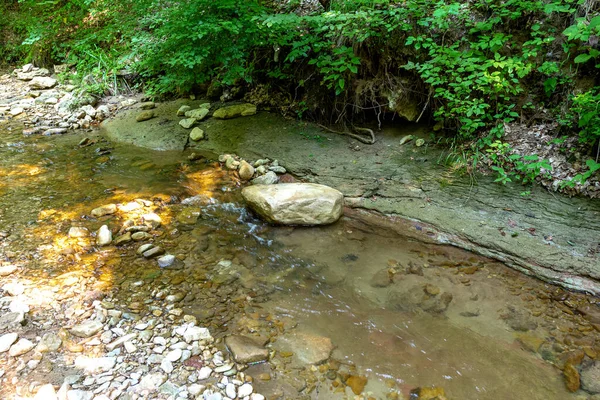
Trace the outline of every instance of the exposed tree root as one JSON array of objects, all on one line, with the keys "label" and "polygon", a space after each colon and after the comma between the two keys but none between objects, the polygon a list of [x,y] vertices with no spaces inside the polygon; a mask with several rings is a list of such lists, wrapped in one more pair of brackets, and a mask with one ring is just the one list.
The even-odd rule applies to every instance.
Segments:
[{"label": "exposed tree root", "polygon": [[363,134],[358,134],[350,132],[344,131],[337,131],[320,124],[318,124],[319,127],[330,132],[351,137],[363,143],[368,144],[375,144],[375,135],[373,130],[368,128],[357,127],[353,126],[352,129]]}]

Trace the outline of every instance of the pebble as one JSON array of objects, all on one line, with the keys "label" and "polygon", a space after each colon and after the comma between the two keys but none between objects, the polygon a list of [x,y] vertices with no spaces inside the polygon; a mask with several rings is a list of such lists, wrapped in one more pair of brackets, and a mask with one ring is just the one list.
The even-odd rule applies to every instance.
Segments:
[{"label": "pebble", "polygon": [[115,367],[117,361],[116,357],[103,357],[89,358],[84,356],[80,356],[75,359],[75,366],[78,368],[83,369],[86,373],[91,374],[96,374],[109,371]]},{"label": "pebble", "polygon": [[107,204],[96,208],[91,211],[91,216],[98,218],[107,215],[111,215],[117,212],[117,208],[116,204]]},{"label": "pebble", "polygon": [[[24,289],[25,289],[23,284],[19,282],[12,282],[6,284],[2,286],[2,288],[8,295],[13,296],[18,296],[24,293]],[[12,312],[16,312],[18,311],[14,311]]]},{"label": "pebble", "polygon": [[151,119],[155,117],[156,115],[154,111],[143,111],[136,116],[136,121],[139,122],[143,122]]},{"label": "pebble", "polygon": [[10,275],[15,272],[18,268],[16,265],[10,264],[8,265],[0,266],[0,276],[6,276]]},{"label": "pebble", "polygon": [[80,238],[88,236],[89,232],[87,228],[81,227],[71,227],[68,232],[68,236],[72,238]]},{"label": "pebble", "polygon": [[159,267],[165,268],[173,265],[176,259],[174,255],[165,255],[157,259]]},{"label": "pebble", "polygon": [[170,361],[173,362],[175,362],[179,360],[182,356],[182,350],[180,349],[176,349],[166,354],[165,358]]},{"label": "pebble", "polygon": [[205,131],[198,127],[194,127],[190,133],[190,139],[194,141],[199,141],[204,139],[205,137]]},{"label": "pebble", "polygon": [[9,355],[13,357],[19,356],[24,354],[30,351],[35,347],[34,343],[27,339],[22,338],[16,343],[12,345],[9,351]]},{"label": "pebble", "polygon": [[212,338],[208,329],[200,327],[193,326],[189,326],[182,335],[184,339],[188,344],[194,341],[203,340],[208,340]]},{"label": "pebble", "polygon": [[174,369],[173,365],[171,361],[165,358],[166,359],[163,359],[160,366],[163,371],[168,374],[170,374]]},{"label": "pebble", "polygon": [[92,400],[94,396],[93,392],[89,391],[79,390],[71,390],[67,391],[67,400]]},{"label": "pebble", "polygon": [[16,333],[10,333],[0,336],[0,353],[3,353],[9,350],[12,345],[16,342],[18,338],[18,334]]},{"label": "pebble", "polygon": [[248,396],[253,393],[253,388],[251,384],[245,383],[238,388],[238,394],[237,392],[238,397],[242,398]]},{"label": "pebble", "polygon": [[179,123],[179,125],[185,129],[188,129],[192,127],[196,122],[197,121],[196,118],[185,118],[187,119],[182,119]]},{"label": "pebble", "polygon": [[98,231],[97,234],[96,242],[98,246],[104,246],[109,245],[112,241],[112,233],[108,227],[107,225],[102,225]]},{"label": "pebble", "polygon": [[42,386],[41,386],[33,399],[34,400],[58,400],[58,398],[55,390],[52,384],[46,384]]},{"label": "pebble", "polygon": [[145,375],[137,386],[137,391],[147,391],[152,392],[157,390],[163,383],[167,381],[167,377],[161,373],[150,373],[152,374]]},{"label": "pebble", "polygon": [[71,328],[71,333],[76,336],[84,338],[90,337],[94,335],[99,332],[103,328],[103,324],[101,322],[94,320],[89,320],[82,323]]},{"label": "pebble", "polygon": [[191,107],[187,105],[183,105],[178,109],[177,114],[177,116],[185,116],[185,113],[191,110]]},{"label": "pebble", "polygon": [[131,237],[134,241],[141,241],[146,240],[152,238],[152,235],[146,232],[143,232],[139,231],[132,234]]},{"label": "pebble", "polygon": [[200,369],[198,372],[198,380],[203,380],[208,379],[211,375],[213,371],[212,370],[210,367],[205,366],[205,367],[200,368]]},{"label": "pebble", "polygon": [[41,353],[57,351],[59,349],[62,343],[62,339],[57,335],[53,333],[45,333],[42,337],[41,341],[38,344],[35,350]]}]

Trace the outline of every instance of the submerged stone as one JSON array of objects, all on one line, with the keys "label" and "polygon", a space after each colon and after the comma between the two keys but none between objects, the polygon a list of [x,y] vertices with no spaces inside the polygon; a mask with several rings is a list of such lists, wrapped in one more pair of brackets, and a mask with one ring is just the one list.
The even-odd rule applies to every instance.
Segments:
[{"label": "submerged stone", "polygon": [[322,185],[307,183],[289,183],[276,185],[255,185],[247,187],[242,190],[242,196],[251,208],[268,222],[287,225],[321,225],[330,224],[338,220],[342,216],[343,197],[342,193],[332,188]]},{"label": "submerged stone", "polygon": [[253,363],[266,361],[268,357],[268,350],[263,347],[252,338],[240,335],[233,335],[225,338],[225,344],[233,356],[235,361],[239,363]]}]

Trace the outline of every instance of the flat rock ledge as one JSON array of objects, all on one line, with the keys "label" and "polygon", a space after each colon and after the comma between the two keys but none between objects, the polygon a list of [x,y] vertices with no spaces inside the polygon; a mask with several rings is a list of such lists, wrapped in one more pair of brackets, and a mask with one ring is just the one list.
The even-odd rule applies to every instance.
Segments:
[{"label": "flat rock ledge", "polygon": [[337,190],[324,185],[308,183],[286,183],[275,185],[255,185],[247,187],[242,190],[242,196],[252,210],[271,223],[286,225],[326,225],[337,221],[343,213],[343,194]]}]

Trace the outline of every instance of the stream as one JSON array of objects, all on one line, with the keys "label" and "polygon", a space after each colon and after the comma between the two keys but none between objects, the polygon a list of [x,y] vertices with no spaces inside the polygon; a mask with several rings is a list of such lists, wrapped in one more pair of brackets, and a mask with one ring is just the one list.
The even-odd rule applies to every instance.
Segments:
[{"label": "stream", "polygon": [[[6,313],[11,299],[6,284],[23,285],[30,322],[20,327],[21,335],[36,343],[45,332],[59,332],[64,342],[57,351],[42,354],[34,350],[16,358],[0,352],[1,399],[32,395],[40,382],[60,386],[66,377],[78,373],[72,361],[79,354],[103,355],[102,345],[60,333],[99,306],[121,311],[113,325],[152,320],[158,329],[189,315],[210,331],[225,354],[222,339],[234,334],[252,337],[269,349],[269,361],[251,365],[243,371],[252,378],[254,390],[269,399],[393,399],[586,399],[598,389],[596,356],[600,353],[599,326],[578,310],[596,306],[596,298],[568,291],[520,274],[498,262],[453,247],[426,243],[382,229],[375,215],[350,210],[339,222],[322,228],[276,227],[263,223],[246,209],[240,195],[241,181],[215,161],[217,154],[191,163],[178,152],[158,152],[109,142],[99,133],[24,136],[19,120],[0,123],[0,266],[17,265],[18,271],[0,278],[0,313]],[[116,235],[147,212],[157,213],[162,223],[140,242],[128,241],[119,246],[95,246],[95,232],[104,224]],[[157,243],[176,259],[166,269],[136,253],[140,244]],[[188,365],[187,372],[177,370],[170,381],[179,389],[154,395],[158,398],[194,398],[185,387],[194,368]],[[122,367],[114,375],[126,375],[158,368],[122,351]],[[91,218],[90,210],[107,204],[121,204],[117,213]],[[68,236],[71,227],[85,227],[90,235]]]}]

